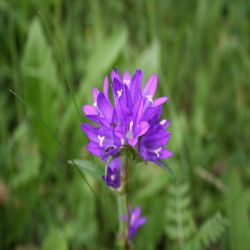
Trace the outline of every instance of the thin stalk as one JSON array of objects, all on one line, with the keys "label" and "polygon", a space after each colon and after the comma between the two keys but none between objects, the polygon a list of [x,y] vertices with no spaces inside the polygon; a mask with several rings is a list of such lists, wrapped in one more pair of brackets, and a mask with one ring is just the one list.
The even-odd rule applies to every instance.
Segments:
[{"label": "thin stalk", "polygon": [[[128,158],[126,157],[124,162],[123,183],[123,188],[122,192],[117,195],[117,204],[118,214],[119,226],[118,241],[119,249],[122,248],[125,250],[130,250],[130,245],[128,237],[129,221],[129,187],[128,189],[129,163]],[[125,221],[121,219],[125,214],[126,219]]]},{"label": "thin stalk", "polygon": [[118,214],[119,226],[119,230],[118,237],[120,240],[123,236],[126,229],[126,228],[122,220],[122,217],[124,213],[125,210],[126,212],[126,208],[125,195],[121,194],[120,194],[118,195],[117,196],[117,202]]},{"label": "thin stalk", "polygon": [[129,189],[128,185],[129,175],[129,164],[128,157],[126,157],[125,159],[125,163],[124,180],[124,190],[125,194],[126,210],[126,219],[127,217],[126,223],[125,240],[125,250],[129,250],[130,248],[129,240],[128,239],[129,221]]}]

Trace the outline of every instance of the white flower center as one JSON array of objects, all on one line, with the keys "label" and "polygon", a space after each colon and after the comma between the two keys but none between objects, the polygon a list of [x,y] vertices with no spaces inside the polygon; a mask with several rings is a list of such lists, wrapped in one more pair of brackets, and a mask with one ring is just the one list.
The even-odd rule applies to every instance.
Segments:
[{"label": "white flower center", "polygon": [[102,147],[105,137],[106,136],[102,136],[98,135],[99,145]]},{"label": "white flower center", "polygon": [[154,150],[154,152],[157,156],[159,159],[160,155],[161,154],[159,154],[162,149],[160,146],[158,149]]},{"label": "white flower center", "polygon": [[110,177],[113,182],[115,179],[115,175],[113,173]]}]

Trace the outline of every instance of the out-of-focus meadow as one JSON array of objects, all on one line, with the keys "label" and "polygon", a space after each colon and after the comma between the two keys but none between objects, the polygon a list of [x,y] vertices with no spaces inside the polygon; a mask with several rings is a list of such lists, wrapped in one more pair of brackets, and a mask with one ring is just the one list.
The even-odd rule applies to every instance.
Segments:
[{"label": "out-of-focus meadow", "polygon": [[[172,136],[168,147],[175,155],[166,161],[176,174],[177,182],[173,182],[170,175],[156,166],[132,166],[130,196],[132,205],[140,204],[144,213],[148,218],[148,223],[140,229],[134,243],[134,249],[144,250],[159,249],[193,249],[249,250],[250,244],[250,164],[249,160],[250,144],[250,1],[211,0],[189,1],[160,0],[114,1],[89,0],[84,1],[32,0],[28,1],[0,1],[0,214],[0,249],[48,249],[115,249],[116,233],[118,229],[117,207],[115,198],[102,181],[92,177],[97,174],[94,165],[104,169],[104,164],[92,157],[86,150],[87,139],[80,129],[80,123],[85,121],[80,107],[86,103],[91,103],[91,89],[95,86],[101,88],[104,76],[117,66],[121,72],[128,70],[132,73],[137,68],[142,68],[145,73],[144,80],[155,71],[159,76],[158,96],[166,95],[170,98],[163,113],[171,122]],[[85,181],[75,167],[67,163],[71,159],[85,160]]]}]

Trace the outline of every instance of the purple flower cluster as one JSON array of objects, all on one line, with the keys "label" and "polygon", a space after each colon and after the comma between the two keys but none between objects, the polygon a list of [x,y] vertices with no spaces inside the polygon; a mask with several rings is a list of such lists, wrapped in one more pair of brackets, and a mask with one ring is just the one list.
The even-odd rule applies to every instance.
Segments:
[{"label": "purple flower cluster", "polygon": [[[102,160],[106,162],[109,156],[116,157],[122,148],[131,147],[140,155],[143,160],[150,161],[160,165],[160,160],[172,156],[172,153],[165,148],[170,136],[170,132],[166,132],[166,128],[170,125],[168,120],[160,120],[162,109],[162,104],[167,101],[167,97],[162,97],[154,99],[155,91],[156,93],[158,79],[156,74],[153,74],[147,81],[143,89],[142,88],[143,71],[137,69],[132,78],[127,71],[121,76],[118,70],[111,72],[111,88],[113,96],[113,105],[109,97],[109,86],[108,77],[106,76],[104,82],[103,93],[94,87],[93,92],[93,105],[83,105],[83,111],[87,119],[95,123],[95,126],[88,124],[81,124],[81,128],[86,134],[90,140],[87,146],[88,151],[94,155],[99,156]],[[111,168],[108,170],[111,176],[115,170]]]},{"label": "purple flower cluster", "polygon": [[[87,146],[88,151],[94,155],[99,157],[107,164],[105,175],[102,177],[108,186],[114,189],[119,189],[123,181],[128,185],[127,179],[127,175],[123,173],[122,168],[121,156],[129,151],[131,151],[145,161],[151,161],[161,166],[161,160],[172,156],[172,153],[165,148],[170,137],[170,132],[165,130],[169,125],[169,121],[165,119],[161,120],[162,108],[163,104],[167,101],[167,97],[154,98],[158,82],[158,77],[154,73],[148,80],[143,88],[142,85],[143,72],[137,69],[132,77],[126,72],[121,76],[118,70],[111,72],[111,85],[112,99],[110,99],[109,92],[109,83],[107,75],[104,81],[103,92],[101,92],[95,87],[92,92],[93,96],[93,105],[83,105],[83,111],[86,117],[93,124],[81,124],[81,128],[86,134],[90,140]],[[141,211],[139,206],[134,211],[130,206],[128,216],[123,216],[123,221],[127,221],[128,227],[128,231],[127,240],[132,241],[138,229],[146,223],[146,218],[141,216]]]},{"label": "purple flower cluster", "polygon": [[134,211],[133,211],[131,207],[129,207],[129,213],[128,217],[129,217],[128,219],[126,215],[121,216],[123,221],[128,221],[128,238],[131,242],[132,240],[136,234],[138,229],[147,222],[147,219],[145,217],[141,217],[141,211],[140,207],[136,207]]}]

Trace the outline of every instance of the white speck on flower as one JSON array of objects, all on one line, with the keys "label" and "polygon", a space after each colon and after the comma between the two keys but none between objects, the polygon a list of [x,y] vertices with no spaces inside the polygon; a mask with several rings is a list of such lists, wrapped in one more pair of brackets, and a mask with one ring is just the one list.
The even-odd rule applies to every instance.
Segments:
[{"label": "white speck on flower", "polygon": [[129,130],[132,131],[133,125],[133,121],[130,121],[129,126]]},{"label": "white speck on flower", "polygon": [[99,144],[102,148],[103,141],[104,143],[105,136],[102,136],[98,135]]},{"label": "white speck on flower", "polygon": [[123,89],[117,91],[118,99],[122,94],[122,90]]},{"label": "white speck on flower", "polygon": [[95,102],[94,101],[93,105],[96,109],[97,106],[97,103]]},{"label": "white speck on flower", "polygon": [[126,135],[126,139],[127,138],[131,140],[133,139],[133,131],[132,133],[133,125],[133,121],[130,121],[129,126],[129,130]]},{"label": "white speck on flower", "polygon": [[159,159],[160,155],[161,154],[159,154],[162,149],[160,146],[158,149],[154,150],[154,152],[157,156]]},{"label": "white speck on flower", "polygon": [[146,99],[150,102],[153,103],[153,100],[152,95],[146,95]]},{"label": "white speck on flower", "polygon": [[160,120],[160,125],[162,125],[163,126],[166,122],[168,120],[165,119],[161,121]]},{"label": "white speck on flower", "polygon": [[121,145],[124,145],[125,143],[125,141],[122,137],[121,139]]},{"label": "white speck on flower", "polygon": [[115,175],[113,173],[110,177],[113,182],[115,179]]},{"label": "white speck on flower", "polygon": [[123,82],[124,84],[129,85],[130,84],[130,80],[129,79],[125,79]]}]

